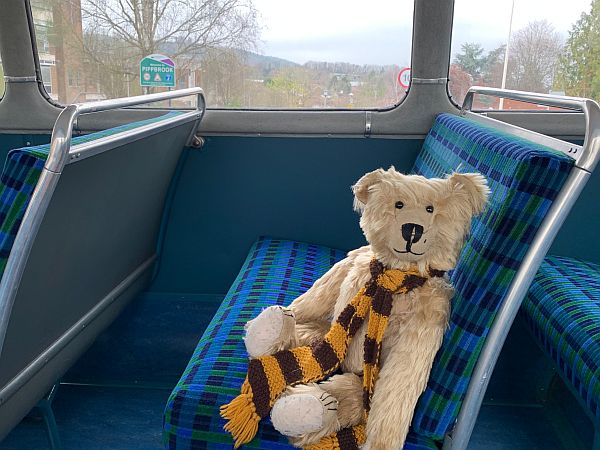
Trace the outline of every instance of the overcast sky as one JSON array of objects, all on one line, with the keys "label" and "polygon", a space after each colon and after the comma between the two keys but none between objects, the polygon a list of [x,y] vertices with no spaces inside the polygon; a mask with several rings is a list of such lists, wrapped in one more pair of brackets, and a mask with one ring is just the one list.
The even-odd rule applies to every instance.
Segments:
[{"label": "overcast sky", "polygon": [[[252,0],[261,14],[262,34],[261,53],[303,63],[309,60],[350,62],[360,64],[397,64],[402,66],[410,64],[410,53],[412,29],[413,0],[307,0],[291,2],[282,0]],[[512,0],[456,0],[453,41],[453,56],[463,42],[480,42],[488,51],[506,42]],[[591,0],[516,0],[513,25],[513,32],[533,20],[548,19],[565,38],[571,26],[580,16],[582,12],[590,10]]]}]

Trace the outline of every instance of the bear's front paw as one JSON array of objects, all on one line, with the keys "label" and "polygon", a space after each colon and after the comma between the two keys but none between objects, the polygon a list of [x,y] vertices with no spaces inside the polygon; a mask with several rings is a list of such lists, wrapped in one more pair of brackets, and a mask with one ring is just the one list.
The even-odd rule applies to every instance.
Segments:
[{"label": "bear's front paw", "polygon": [[269,355],[283,349],[287,346],[292,346],[295,339],[295,319],[291,310],[280,306],[271,306],[262,311],[256,318],[248,322],[245,327],[246,333],[244,340],[248,354],[252,358]]},{"label": "bear's front paw", "polygon": [[285,396],[276,401],[271,412],[271,420],[275,429],[285,436],[294,437],[299,437],[311,433],[317,432],[327,427],[328,428],[334,423],[337,417],[337,410],[338,402],[333,396],[318,388],[314,388],[311,393],[299,393]]}]

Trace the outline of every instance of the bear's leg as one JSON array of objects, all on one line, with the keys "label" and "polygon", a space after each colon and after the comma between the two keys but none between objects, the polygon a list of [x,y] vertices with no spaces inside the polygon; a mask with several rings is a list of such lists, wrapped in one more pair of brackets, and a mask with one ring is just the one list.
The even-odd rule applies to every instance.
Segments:
[{"label": "bear's leg", "polygon": [[353,374],[342,374],[331,377],[328,381],[317,384],[313,383],[289,388],[275,404],[271,412],[271,419],[274,426],[281,433],[289,437],[293,446],[300,447],[315,444],[322,438],[338,431],[342,428],[353,426],[361,422],[363,417],[362,398],[362,383],[361,378]]},{"label": "bear's leg", "polygon": [[354,426],[362,422],[364,417],[363,396],[363,383],[362,378],[352,373],[346,373],[335,375],[326,381],[319,383],[319,387],[335,397],[339,403],[337,414],[340,427],[336,431],[340,429]]},{"label": "bear's leg", "polygon": [[289,437],[293,444],[300,447],[304,446],[304,437],[320,433],[325,430],[337,428],[337,415],[338,401],[330,394],[323,390],[315,383],[294,386],[288,389],[275,403],[271,411],[271,420],[276,430]]},{"label": "bear's leg", "polygon": [[256,318],[248,322],[245,326],[246,333],[244,339],[245,345],[248,353],[251,358],[255,358],[266,355],[270,355],[278,351],[296,346],[295,318],[291,310],[280,306],[271,306],[262,311]]},{"label": "bear's leg", "polygon": [[317,341],[322,340],[331,327],[331,321],[316,320],[308,323],[296,323],[297,346],[309,345]]}]

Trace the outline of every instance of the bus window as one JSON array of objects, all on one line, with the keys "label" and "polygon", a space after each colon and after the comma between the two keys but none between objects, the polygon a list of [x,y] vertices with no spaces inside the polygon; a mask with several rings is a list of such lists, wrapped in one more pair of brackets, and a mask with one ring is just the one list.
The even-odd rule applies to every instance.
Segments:
[{"label": "bus window", "polygon": [[334,109],[345,108],[387,108],[399,103],[408,89],[412,30],[413,0],[379,0],[366,8],[364,2],[343,0],[330,1],[306,0],[291,7],[289,3],[276,0],[149,0],[145,2],[122,2],[115,0],[91,0],[71,1],[31,0],[40,64],[45,88],[52,99],[59,104],[89,101],[196,86],[204,87],[209,106],[219,108]]},{"label": "bus window", "polygon": [[0,54],[0,100],[3,96],[5,91],[5,89],[4,72],[2,62],[2,58]]},{"label": "bus window", "polygon": [[0,98],[2,98],[4,94],[5,88],[4,75],[1,58],[0,59]]},{"label": "bus window", "polygon": [[[500,0],[496,2],[478,2],[474,0],[456,0],[449,78],[449,91],[453,100],[460,105],[471,84],[553,94],[590,97],[600,100],[600,84],[593,85],[593,79],[600,69],[600,57],[590,62],[587,55],[598,55],[600,51],[600,31],[593,25],[600,20],[600,0],[572,0],[566,8],[564,2],[550,2],[542,0]],[[480,96],[476,96],[473,109],[506,109],[547,110],[552,108],[514,101]]]}]

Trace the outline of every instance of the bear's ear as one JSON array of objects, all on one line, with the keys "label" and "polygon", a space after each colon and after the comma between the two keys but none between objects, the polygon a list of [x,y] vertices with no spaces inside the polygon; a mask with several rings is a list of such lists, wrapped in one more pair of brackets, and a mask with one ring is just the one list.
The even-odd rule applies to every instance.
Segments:
[{"label": "bear's ear", "polygon": [[447,178],[448,186],[451,196],[458,194],[458,198],[461,202],[466,200],[470,207],[472,215],[477,215],[481,213],[486,206],[490,191],[485,177],[478,173],[454,173]]},{"label": "bear's ear", "polygon": [[363,210],[369,198],[369,189],[374,185],[379,183],[386,172],[382,169],[378,169],[368,173],[362,177],[351,187],[354,194],[354,209],[359,212]]}]

